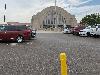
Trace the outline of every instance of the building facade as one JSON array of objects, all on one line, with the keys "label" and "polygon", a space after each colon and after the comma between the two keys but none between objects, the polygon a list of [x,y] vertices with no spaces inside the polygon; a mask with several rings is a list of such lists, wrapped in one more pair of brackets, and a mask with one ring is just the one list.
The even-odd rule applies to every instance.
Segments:
[{"label": "building facade", "polygon": [[51,28],[49,27],[56,28],[54,27],[58,28],[60,27],[63,28],[64,26],[65,25],[69,25],[73,27],[73,26],[77,25],[77,21],[74,15],[72,15],[62,8],[57,6],[56,5],[56,9],[55,11],[55,6],[50,6],[52,7],[48,7],[44,9],[40,12],[35,15],[33,15],[31,21],[33,28],[38,29]]}]

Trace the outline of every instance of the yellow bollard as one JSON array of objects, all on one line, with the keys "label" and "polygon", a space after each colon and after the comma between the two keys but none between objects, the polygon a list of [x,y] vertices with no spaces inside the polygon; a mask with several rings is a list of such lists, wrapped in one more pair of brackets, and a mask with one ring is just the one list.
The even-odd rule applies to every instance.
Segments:
[{"label": "yellow bollard", "polygon": [[68,65],[66,63],[66,58],[67,60],[66,55],[65,53],[61,53],[60,55],[61,67],[61,75],[68,75]]}]

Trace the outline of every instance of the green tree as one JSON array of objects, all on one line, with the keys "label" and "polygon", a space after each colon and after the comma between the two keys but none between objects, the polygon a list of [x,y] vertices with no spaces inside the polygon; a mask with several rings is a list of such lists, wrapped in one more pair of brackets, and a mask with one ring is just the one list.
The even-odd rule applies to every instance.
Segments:
[{"label": "green tree", "polygon": [[98,13],[95,14],[87,15],[83,18],[81,18],[83,19],[79,22],[84,25],[89,25],[94,26],[92,25],[100,24],[100,14]]}]

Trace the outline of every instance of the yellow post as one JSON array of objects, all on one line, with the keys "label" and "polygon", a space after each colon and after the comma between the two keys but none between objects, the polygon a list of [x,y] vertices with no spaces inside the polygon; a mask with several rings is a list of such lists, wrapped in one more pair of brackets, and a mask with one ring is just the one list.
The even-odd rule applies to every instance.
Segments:
[{"label": "yellow post", "polygon": [[61,67],[61,75],[68,75],[68,65],[66,63],[66,58],[67,60],[66,55],[65,53],[61,53],[60,55]]}]

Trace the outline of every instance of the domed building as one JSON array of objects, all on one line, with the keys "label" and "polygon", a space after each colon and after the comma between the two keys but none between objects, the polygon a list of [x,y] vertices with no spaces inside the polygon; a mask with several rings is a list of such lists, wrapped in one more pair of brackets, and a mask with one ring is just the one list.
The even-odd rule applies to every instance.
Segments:
[{"label": "domed building", "polygon": [[39,12],[35,15],[33,15],[31,21],[33,28],[38,29],[51,28],[49,27],[56,28],[54,27],[58,28],[62,28],[65,26],[63,25],[68,25],[72,27],[76,25],[77,23],[77,21],[74,15],[72,15],[62,8],[57,6],[56,7],[56,12],[55,10],[55,6],[51,6],[49,7],[48,7],[44,9],[40,12]]}]

